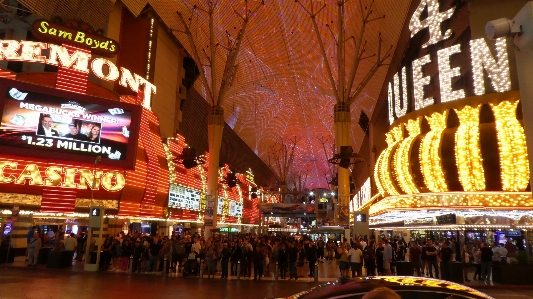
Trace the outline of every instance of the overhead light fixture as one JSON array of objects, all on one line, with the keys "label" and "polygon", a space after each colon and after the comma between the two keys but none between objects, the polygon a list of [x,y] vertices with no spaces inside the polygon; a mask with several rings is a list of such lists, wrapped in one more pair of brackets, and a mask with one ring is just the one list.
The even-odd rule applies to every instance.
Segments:
[{"label": "overhead light fixture", "polygon": [[341,148],[340,153],[337,154],[327,161],[332,164],[336,164],[343,168],[349,168],[349,166],[355,164],[360,163],[364,161],[365,160],[361,158],[355,153],[353,153],[353,150],[351,146],[341,146]]}]

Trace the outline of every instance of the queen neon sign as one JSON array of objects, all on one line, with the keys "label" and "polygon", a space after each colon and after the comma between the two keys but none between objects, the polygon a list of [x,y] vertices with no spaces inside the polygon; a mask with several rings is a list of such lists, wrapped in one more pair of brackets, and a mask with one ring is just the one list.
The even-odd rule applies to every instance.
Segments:
[{"label": "queen neon sign", "polygon": [[[65,47],[58,45],[40,42],[30,41],[4,40],[0,40],[0,60],[15,61],[22,61],[42,63],[66,68],[85,73],[91,72],[100,79],[107,81],[118,81],[121,86],[128,88],[137,93],[142,86],[143,88],[143,106],[150,110],[151,98],[152,94],[156,94],[156,87],[145,79],[123,67],[118,68],[114,63],[109,60],[102,58],[96,58],[92,59],[91,54],[83,51],[70,51]],[[47,56],[44,52],[48,52]]]},{"label": "queen neon sign", "polygon": [[[451,67],[451,57],[466,50],[460,43],[448,47],[437,49],[436,55],[426,54],[411,61],[411,65],[403,66],[399,72],[395,74],[392,81],[388,85],[388,101],[389,121],[391,125],[396,119],[404,116],[412,110],[419,110],[437,103],[435,97],[425,97],[425,86],[431,85],[431,77],[426,75],[423,70],[425,66],[432,63],[432,56],[437,58],[438,72],[438,79],[440,91],[440,102],[443,103],[457,100],[467,97],[464,88],[455,89],[452,85],[454,78],[458,77],[465,71],[461,71],[461,66]],[[470,40],[469,46],[471,70],[474,95],[482,95],[486,93],[484,72],[486,72],[495,92],[503,92],[511,90],[511,77],[508,58],[506,39],[502,38],[496,40],[492,46],[496,55],[490,49],[484,38]],[[444,21],[452,17],[455,7],[442,12],[438,0],[421,0],[418,7],[410,19],[409,26],[412,38],[419,32],[425,29],[429,29],[429,40],[422,45],[422,49],[449,39],[453,35],[450,28],[443,32],[441,28]],[[409,98],[412,98],[413,109],[409,108]],[[427,10],[427,14],[421,19],[425,10]],[[468,66],[462,64],[463,68]]]}]

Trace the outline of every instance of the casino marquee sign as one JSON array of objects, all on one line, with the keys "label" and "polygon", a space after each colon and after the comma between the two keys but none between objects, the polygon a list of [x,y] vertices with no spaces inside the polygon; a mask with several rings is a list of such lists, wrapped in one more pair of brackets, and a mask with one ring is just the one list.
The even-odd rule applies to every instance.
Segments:
[{"label": "casino marquee sign", "polygon": [[57,165],[50,165],[45,169],[39,168],[39,165],[31,163],[25,165],[15,161],[5,160],[0,160],[0,184],[10,184],[36,186],[42,186],[66,188],[100,190],[100,187],[109,192],[116,192],[122,190],[126,183],[124,175],[119,171],[103,171],[99,170],[95,171],[87,169],[72,167],[64,167]]}]

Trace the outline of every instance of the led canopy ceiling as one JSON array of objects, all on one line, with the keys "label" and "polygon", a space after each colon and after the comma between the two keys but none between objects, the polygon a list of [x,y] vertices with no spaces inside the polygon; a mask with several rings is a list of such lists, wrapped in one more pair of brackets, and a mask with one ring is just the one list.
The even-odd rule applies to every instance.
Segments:
[{"label": "led canopy ceiling", "polygon": [[[268,164],[268,149],[277,142],[294,138],[299,140],[296,149],[293,170],[288,179],[289,184],[298,173],[308,173],[307,188],[326,187],[331,175],[327,161],[333,154],[334,133],[333,128],[333,108],[335,100],[320,51],[310,16],[295,1],[283,0],[267,0],[264,5],[249,22],[237,60],[237,69],[223,104],[226,123]],[[191,19],[191,28],[194,38],[194,44],[201,53],[209,53],[209,21],[207,15],[194,11],[193,7],[207,7],[204,0],[122,0],[123,4],[137,17],[149,5],[183,45],[188,53],[193,53],[176,11]],[[378,42],[380,33],[385,48],[394,51],[407,16],[411,1],[396,1],[376,0],[372,7],[373,13],[384,18],[368,24],[363,39],[366,43],[365,56],[378,52]],[[104,0],[77,2],[76,7],[72,7],[72,2],[65,0],[53,0],[44,5],[38,0],[20,0],[26,7],[46,18],[52,13],[50,7],[55,7],[53,14],[69,18],[81,19],[98,28],[104,28],[115,1]],[[381,67],[351,107],[352,121],[352,147],[358,153],[365,133],[357,124],[362,111],[371,118],[388,67]],[[218,0],[214,21],[215,41],[225,46],[237,37],[243,21],[234,12],[242,12],[246,1],[240,0]],[[318,8],[325,4],[325,8],[315,17],[334,73],[338,72],[336,52],[337,0],[316,1],[312,0],[299,0],[308,6],[312,3]],[[361,27],[361,10],[370,5],[372,0],[346,1],[345,37],[355,40]],[[374,64],[373,59],[363,59],[360,64],[353,88],[354,91]],[[222,76],[226,60],[226,50],[221,45],[217,50],[217,78]],[[345,57],[354,57],[355,41],[347,41]],[[207,55],[201,55],[199,65],[203,65],[206,74],[210,73]],[[194,87],[207,99],[201,80],[197,80]],[[249,0],[248,5],[254,7],[261,1]],[[324,147],[320,140],[327,141]],[[350,61],[345,68],[351,68]]]}]

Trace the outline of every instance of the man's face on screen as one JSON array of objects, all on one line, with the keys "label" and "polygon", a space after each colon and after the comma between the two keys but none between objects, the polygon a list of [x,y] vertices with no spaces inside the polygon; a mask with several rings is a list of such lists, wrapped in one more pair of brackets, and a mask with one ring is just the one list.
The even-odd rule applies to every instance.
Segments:
[{"label": "man's face on screen", "polygon": [[50,129],[52,124],[53,124],[52,119],[49,117],[44,117],[42,120],[42,124],[44,128],[49,129]]}]

